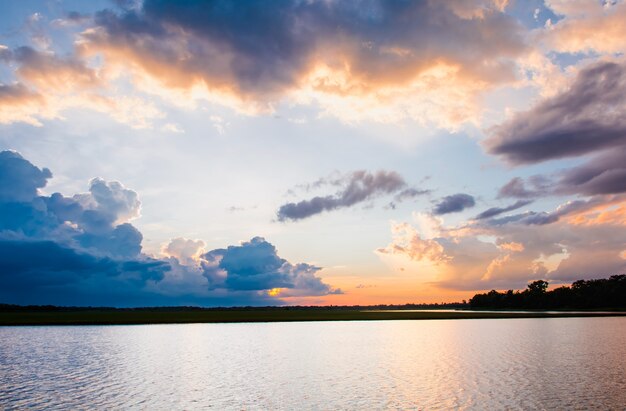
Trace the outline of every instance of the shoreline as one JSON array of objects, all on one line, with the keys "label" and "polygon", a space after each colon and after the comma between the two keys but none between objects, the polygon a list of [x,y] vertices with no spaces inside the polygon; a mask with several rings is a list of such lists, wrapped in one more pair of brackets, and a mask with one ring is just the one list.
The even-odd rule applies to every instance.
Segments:
[{"label": "shoreline", "polygon": [[626,311],[553,311],[480,311],[463,310],[453,311],[414,311],[364,310],[311,309],[266,310],[262,309],[242,310],[231,309],[219,310],[143,310],[77,310],[53,311],[0,311],[0,326],[31,326],[66,325],[70,326],[87,325],[125,325],[170,324],[220,323],[304,322],[319,321],[374,321],[397,320],[444,320],[489,319],[609,317],[626,317]]}]

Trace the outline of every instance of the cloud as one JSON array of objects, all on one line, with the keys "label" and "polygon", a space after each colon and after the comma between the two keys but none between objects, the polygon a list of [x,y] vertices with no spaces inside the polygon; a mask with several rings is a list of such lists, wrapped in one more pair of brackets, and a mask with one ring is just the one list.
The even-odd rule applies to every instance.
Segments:
[{"label": "cloud", "polygon": [[0,301],[24,304],[132,305],[225,304],[281,304],[284,298],[336,294],[342,292],[324,283],[316,275],[321,268],[306,264],[292,264],[278,256],[275,247],[260,237],[236,246],[204,252],[204,241],[175,238],[161,250],[167,258],[156,259],[142,253],[142,234],[129,221],[139,216],[141,204],[136,193],[117,182],[94,178],[89,182],[89,192],[67,197],[58,192],[46,197],[39,192],[53,175],[47,168],[40,169],[14,151],[2,151],[0,155]]},{"label": "cloud", "polygon": [[4,202],[13,201],[30,201],[38,195],[38,190],[46,185],[47,179],[52,177],[50,170],[46,168],[40,169],[23,158],[19,153],[12,151],[2,151],[0,154],[0,201]]},{"label": "cloud", "polygon": [[560,214],[553,212],[538,212],[530,211],[523,213],[490,220],[488,224],[495,226],[503,226],[511,223],[529,225],[544,225],[553,223],[559,220]]},{"label": "cloud", "polygon": [[116,268],[114,262],[109,259],[100,259],[88,254],[80,254],[69,248],[65,248],[52,241],[2,241],[0,246],[2,270],[0,270],[6,276],[10,276],[9,281],[20,281],[22,273],[29,273],[44,276],[49,276],[50,272],[56,272],[69,274],[62,277],[55,277],[51,276],[42,280],[52,283],[75,281],[81,277],[87,277],[93,272],[104,274],[115,274]]},{"label": "cloud", "polygon": [[436,215],[441,215],[451,213],[459,212],[472,207],[475,205],[475,200],[471,195],[462,193],[456,194],[444,197],[435,207],[432,213]]},{"label": "cloud", "polygon": [[203,254],[205,245],[204,241],[187,239],[180,237],[171,240],[162,250],[162,254],[170,257],[174,257],[184,265],[190,265],[197,261],[202,253]]},{"label": "cloud", "polygon": [[419,196],[431,193],[431,190],[420,190],[413,188],[406,188],[394,196],[393,199],[385,208],[391,209],[395,209],[397,206],[397,204],[407,200],[412,199]]},{"label": "cloud", "polygon": [[337,178],[321,179],[311,185],[312,188],[324,185],[340,186],[339,190],[335,195],[318,196],[305,200],[296,203],[292,202],[282,205],[277,212],[278,221],[301,220],[323,212],[349,207],[385,195],[396,193],[394,201],[400,201],[426,193],[429,191],[408,188],[404,179],[397,172],[381,170],[373,173],[363,170],[359,170]]},{"label": "cloud", "polygon": [[[509,120],[493,129],[493,134],[485,141],[485,146],[490,153],[503,157],[507,162],[515,165],[535,163],[568,157],[585,157],[585,161],[575,166],[560,170],[547,175],[537,175],[524,179],[516,177],[500,188],[498,197],[528,199],[546,196],[567,196],[576,195],[590,198],[587,202],[592,203],[607,196],[626,193],[626,120],[626,64],[622,62],[604,62],[592,64],[580,70],[569,88],[538,103],[528,111],[516,114]],[[563,209],[548,213],[544,212],[538,213],[533,212],[492,220],[496,224],[506,224],[513,221],[528,224],[552,224],[564,215]]]},{"label": "cloud", "polygon": [[113,223],[127,222],[135,218],[139,217],[141,204],[139,200],[136,192],[126,188],[120,183],[115,181],[107,182],[100,178],[95,178],[90,181],[88,194],[80,194],[72,197],[86,209],[97,211]]},{"label": "cloud", "polygon": [[511,211],[518,209],[532,203],[532,200],[520,200],[506,207],[493,207],[486,210],[476,216],[475,219],[479,220],[482,219],[491,218],[498,215]]},{"label": "cloud", "polygon": [[324,283],[316,275],[321,268],[306,264],[292,264],[279,257],[274,246],[258,236],[241,245],[204,252],[204,241],[175,238],[162,249],[166,258],[157,259],[142,253],[142,234],[129,221],[139,216],[141,204],[136,193],[117,182],[95,178],[90,181],[89,192],[67,197],[57,192],[47,197],[39,192],[53,175],[49,169],[37,167],[14,151],[2,151],[0,155],[0,301],[21,304],[94,305],[116,305],[120,306],[197,304],[202,305],[266,305],[283,303],[283,298],[323,295],[342,292]]},{"label": "cloud", "polygon": [[8,303],[31,304],[84,305],[131,305],[140,301],[146,302],[151,298],[156,303],[156,295],[150,295],[144,291],[146,284],[160,281],[169,268],[164,261],[149,260],[118,261],[79,252],[52,241],[14,241],[0,240],[0,300]]},{"label": "cloud", "polygon": [[264,239],[260,237],[256,237],[238,246],[229,246],[228,248],[211,250],[202,256],[202,263],[203,275],[208,279],[210,287],[241,291],[267,291],[280,289],[277,293],[284,297],[321,295],[341,293],[341,290],[334,290],[314,275],[321,269],[306,263],[292,264],[278,256],[276,248]]},{"label": "cloud", "polygon": [[[626,243],[622,221],[614,218],[599,218],[599,209],[606,210],[607,205],[613,204],[618,212],[624,203],[624,198],[613,197],[586,201],[575,201],[566,203],[550,214],[560,217],[548,225],[529,224],[524,221],[510,221],[504,225],[494,225],[481,221],[454,227],[439,226],[429,239],[408,223],[392,224],[392,242],[376,253],[412,261],[435,263],[430,265],[419,265],[415,272],[437,286],[457,290],[477,290],[524,288],[530,280],[547,279],[554,283],[569,282],[584,278],[600,278],[623,272],[626,268],[626,260],[622,256]],[[576,220],[580,216],[586,216],[583,220]]]},{"label": "cloud", "polygon": [[589,196],[626,193],[626,165],[623,160],[626,156],[626,147],[600,153],[581,165],[556,172],[549,176],[537,175],[525,180],[516,176],[499,189],[498,198],[534,198],[553,195],[553,196],[576,195]]},{"label": "cloud", "polygon": [[137,86],[164,96],[176,94],[217,101],[245,112],[271,111],[282,99],[318,103],[326,114],[337,116],[347,121],[369,118],[380,121],[395,120],[398,115],[453,128],[466,121],[476,121],[480,115],[479,98],[484,91],[514,80],[516,75],[513,59],[526,50],[522,26],[513,18],[503,13],[502,2],[482,1],[460,4],[436,2],[399,2],[364,1],[355,3],[315,1],[266,3],[261,1],[204,3],[147,0],[139,7],[99,11],[94,18],[95,24],[82,33],[78,42],[79,53],[84,56],[103,55],[108,65],[122,67],[134,77]]},{"label": "cloud", "polygon": [[540,38],[550,49],[560,52],[567,53],[622,53],[626,50],[626,46],[622,40],[626,35],[626,27],[623,23],[626,19],[626,3],[619,1],[592,2],[586,1],[551,1],[546,2],[546,6],[562,17],[559,21],[549,26],[549,30],[545,31]]},{"label": "cloud", "polygon": [[625,198],[623,195],[606,195],[602,196],[595,196],[585,200],[570,200],[558,206],[555,210],[548,212],[541,212],[529,211],[500,218],[491,218],[486,222],[480,224],[485,224],[491,226],[503,226],[509,224],[536,225],[543,225],[555,223],[564,217],[568,217],[572,218],[581,215],[587,215],[593,210],[600,210],[623,202]]},{"label": "cloud", "polygon": [[128,189],[116,182],[107,182],[101,179],[91,180],[89,193],[79,194],[73,197],[66,197],[59,193],[44,197],[38,190],[44,187],[53,174],[46,168],[40,169],[25,159],[18,153],[11,151],[2,151],[0,155],[0,239],[29,242],[53,242],[61,248],[49,248],[51,254],[54,250],[68,249],[81,255],[89,255],[96,259],[109,258],[120,264],[126,261],[143,260],[147,257],[141,254],[142,234],[127,221],[138,216],[140,204],[134,191]]},{"label": "cloud", "polygon": [[527,179],[527,181],[519,177],[512,178],[512,179],[498,190],[498,198],[522,198],[520,199],[534,198],[547,195],[551,192],[553,181],[548,177],[541,175],[535,175]]},{"label": "cloud", "polygon": [[39,113],[44,104],[44,98],[36,92],[30,90],[22,84],[0,84],[0,124],[8,124],[16,122],[22,122],[37,126],[42,125],[38,119]]},{"label": "cloud", "polygon": [[13,49],[0,45],[0,61],[7,63],[14,72],[15,82],[9,85],[0,84],[0,123],[8,124],[18,122],[25,122],[35,126],[42,126],[41,120],[60,119],[63,111],[77,107],[107,114],[117,121],[138,129],[152,127],[152,123],[165,115],[153,103],[130,93],[116,95],[108,70],[102,67],[92,67],[77,55],[73,54],[61,57],[50,51],[43,51],[24,46]]},{"label": "cloud", "polygon": [[586,225],[590,226],[597,225],[626,225],[626,205],[623,200],[618,200],[614,202],[608,201],[602,204],[582,210],[579,212],[567,217],[568,223],[574,225]]},{"label": "cloud", "polygon": [[622,193],[626,192],[626,155],[626,144],[625,146],[603,153],[593,158],[587,162],[577,167],[566,170],[562,172],[556,184],[555,192],[559,194],[580,194],[584,195],[613,194]]},{"label": "cloud", "polygon": [[[146,94],[179,106],[196,107],[198,100],[221,104],[249,114],[272,112],[283,103],[314,105],[321,116],[332,116],[349,123],[364,121],[395,122],[410,119],[423,125],[455,130],[464,124],[480,125],[485,113],[484,96],[506,85],[519,85],[527,76],[553,90],[554,75],[562,73],[550,52],[622,55],[624,51],[624,2],[569,6],[555,0],[546,5],[561,17],[546,28],[530,31],[513,15],[507,14],[507,1],[482,0],[458,2],[389,2],[368,0],[347,3],[323,0],[277,2],[269,5],[261,1],[204,3],[150,0],[115,2],[117,6],[88,15],[71,12],[47,25],[73,37],[75,49],[66,55],[55,54],[43,15],[34,13],[23,28],[39,48],[25,47],[0,51],[15,77],[14,83],[27,89],[19,110],[0,110],[0,122],[24,121],[37,125],[43,120],[60,118],[64,109],[85,106],[137,128],[148,128],[165,115]],[[130,85],[132,95],[121,95],[119,90]],[[217,122],[214,126],[222,133],[226,125]]]},{"label": "cloud", "polygon": [[51,22],[51,25],[56,28],[70,27],[84,25],[88,23],[92,22],[92,16],[88,14],[84,14],[76,11],[69,11],[61,18],[56,19]]},{"label": "cloud", "polygon": [[375,253],[382,254],[396,254],[405,255],[411,259],[417,261],[428,261],[437,264],[447,261],[451,258],[445,254],[443,246],[435,239],[423,239],[417,230],[407,223],[392,223],[391,229],[393,236],[393,242],[386,247],[377,249]]},{"label": "cloud", "polygon": [[626,147],[626,63],[599,62],[580,70],[571,86],[560,94],[543,100],[527,111],[516,114],[509,120],[493,129],[491,135],[484,143],[489,153],[503,157],[508,162],[515,165],[541,162],[547,160],[579,156],[604,150]]},{"label": "cloud", "polygon": [[51,53],[38,51],[30,47],[23,46],[12,50],[7,50],[3,57],[10,62],[17,64],[17,68],[16,72],[19,78],[34,88],[65,91],[69,86],[91,89],[98,86],[100,81],[96,71],[88,67],[81,61],[73,56],[65,58],[61,58]]}]

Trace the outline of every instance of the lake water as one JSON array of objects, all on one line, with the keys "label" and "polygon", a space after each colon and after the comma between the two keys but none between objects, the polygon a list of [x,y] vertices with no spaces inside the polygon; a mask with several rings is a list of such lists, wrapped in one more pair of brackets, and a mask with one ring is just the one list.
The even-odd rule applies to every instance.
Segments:
[{"label": "lake water", "polygon": [[333,322],[265,323],[116,326],[0,327],[0,409],[142,409],[159,410],[182,409],[290,409],[429,409],[626,409],[626,318],[593,318]]}]

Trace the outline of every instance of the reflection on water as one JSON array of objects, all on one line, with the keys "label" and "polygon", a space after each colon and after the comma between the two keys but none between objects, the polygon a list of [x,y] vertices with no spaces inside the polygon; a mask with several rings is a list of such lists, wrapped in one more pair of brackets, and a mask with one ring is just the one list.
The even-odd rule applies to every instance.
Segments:
[{"label": "reflection on water", "polygon": [[477,313],[504,313],[541,314],[596,314],[615,315],[616,311],[608,311],[588,310],[584,311],[566,310],[517,310],[505,309],[499,310],[477,309],[465,310],[467,309],[375,309],[373,310],[362,310],[362,312],[435,312],[468,314]]},{"label": "reflection on water", "polygon": [[202,408],[231,409],[626,409],[626,318],[547,318],[543,319],[270,323],[55,327],[0,327],[0,409],[47,408],[91,409],[95,408],[186,409]]}]

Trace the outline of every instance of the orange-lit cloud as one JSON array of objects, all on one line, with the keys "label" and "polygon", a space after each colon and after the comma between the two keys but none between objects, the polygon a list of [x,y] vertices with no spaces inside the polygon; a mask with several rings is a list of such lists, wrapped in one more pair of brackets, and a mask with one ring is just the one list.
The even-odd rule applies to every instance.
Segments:
[{"label": "orange-lit cloud", "polygon": [[31,90],[20,84],[14,84],[10,85],[0,85],[0,124],[8,124],[16,122],[22,122],[36,126],[41,125],[38,117],[51,118],[55,117],[48,115],[42,110],[45,105],[45,98],[39,94]]},{"label": "orange-lit cloud", "polygon": [[377,249],[376,252],[382,254],[399,254],[408,256],[411,260],[431,262],[437,264],[450,260],[450,257],[445,254],[443,246],[438,242],[432,239],[423,239],[417,230],[407,223],[392,223],[391,229],[393,237],[393,241],[387,247]]},{"label": "orange-lit cloud", "polygon": [[512,242],[501,242],[497,244],[499,248],[505,250],[513,252],[519,252],[524,251],[524,245],[520,243]]},{"label": "orange-lit cloud", "polygon": [[563,18],[557,22],[548,25],[548,30],[544,33],[543,38],[549,48],[559,52],[576,53],[587,52],[610,53],[623,53],[626,49],[626,23],[626,3],[622,1],[613,2],[609,1],[604,2],[588,1],[581,0],[577,1],[549,0],[546,5]]},{"label": "orange-lit cloud", "polygon": [[[626,3],[568,2],[553,0],[545,5],[563,19],[536,30],[525,29],[514,17],[507,15],[508,0],[434,1],[400,3],[374,2],[365,4],[321,1],[268,4],[248,2],[235,8],[212,6],[192,7],[185,3],[162,3],[146,0],[138,8],[97,11],[93,16],[74,13],[51,23],[56,30],[82,29],[75,42],[75,54],[62,58],[54,56],[47,45],[36,52],[23,48],[14,76],[26,85],[32,97],[15,102],[15,113],[0,108],[0,122],[24,121],[37,125],[42,119],[62,118],[62,111],[72,107],[85,107],[111,115],[115,120],[139,128],[149,128],[165,115],[141,95],[158,96],[163,102],[194,109],[201,100],[222,105],[247,114],[272,113],[280,103],[314,105],[322,116],[332,116],[348,123],[371,121],[392,123],[409,119],[422,125],[455,130],[464,124],[483,125],[487,94],[502,87],[532,85],[544,96],[552,95],[567,85],[568,74],[577,68],[564,69],[553,61],[550,52],[623,54],[624,50]],[[1,57],[19,51],[0,47]],[[50,39],[38,25],[38,37]],[[132,88],[132,97],[118,85]],[[39,21],[40,15],[34,15],[28,20]],[[97,67],[87,64],[98,60]]]},{"label": "orange-lit cloud", "polygon": [[189,265],[199,264],[201,254],[205,252],[204,248],[206,244],[201,240],[193,240],[179,237],[171,240],[168,244],[163,246],[161,252],[164,256],[177,258],[182,264]]},{"label": "orange-lit cloud", "polygon": [[523,288],[527,282],[541,278],[559,282],[572,281],[583,278],[601,277],[620,273],[626,270],[626,261],[621,257],[626,243],[624,232],[625,212],[623,198],[608,196],[584,203],[585,207],[570,207],[571,212],[550,223],[539,225],[529,225],[520,220],[512,219],[505,223],[495,225],[476,221],[457,227],[440,226],[433,238],[424,239],[419,230],[408,223],[392,224],[393,240],[388,246],[377,251],[384,261],[391,263],[384,256],[393,255],[406,261],[435,261],[430,267],[431,272],[427,276],[421,268],[414,273],[415,277],[445,289],[474,291],[493,289]]},{"label": "orange-lit cloud", "polygon": [[16,65],[15,74],[18,82],[11,85],[0,85],[0,123],[25,122],[39,127],[42,120],[63,118],[63,111],[74,108],[84,108],[107,114],[117,121],[129,125],[134,128],[150,128],[154,121],[163,117],[163,113],[152,103],[132,94],[117,95],[111,91],[112,85],[102,80],[99,69],[90,67],[85,62],[74,57],[61,58],[51,52],[37,50],[27,47],[20,47],[14,50],[3,47],[0,51],[0,59]]},{"label": "orange-lit cloud", "polygon": [[567,220],[570,223],[574,225],[619,225],[626,226],[626,201],[622,201],[618,204],[603,204],[575,215],[570,216]]},{"label": "orange-lit cloud", "polygon": [[[321,1],[283,5],[279,12],[270,7],[249,3],[235,10],[213,7],[189,8],[183,4],[171,4],[165,9],[156,3],[145,1],[141,11],[125,11],[121,15],[106,10],[95,15],[95,25],[82,32],[77,45],[81,57],[103,56],[105,64],[129,75],[142,90],[182,102],[197,99],[216,101],[247,113],[269,112],[281,101],[318,104],[324,114],[336,116],[348,122],[366,119],[377,121],[396,121],[406,118],[446,128],[454,128],[465,122],[478,123],[482,112],[481,97],[484,91],[515,80],[516,72],[514,61],[526,49],[521,26],[503,13],[506,2],[477,1],[458,3],[429,2],[411,3],[371,3],[372,10],[361,9],[357,4]],[[255,19],[241,25],[241,13],[256,15]],[[365,27],[372,24],[379,29],[369,30]]]}]

